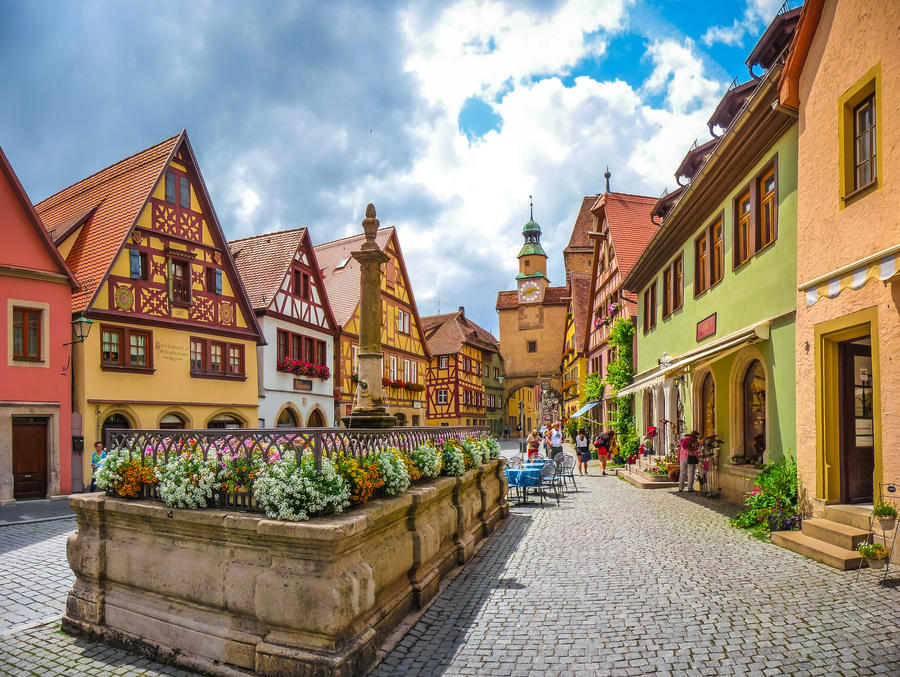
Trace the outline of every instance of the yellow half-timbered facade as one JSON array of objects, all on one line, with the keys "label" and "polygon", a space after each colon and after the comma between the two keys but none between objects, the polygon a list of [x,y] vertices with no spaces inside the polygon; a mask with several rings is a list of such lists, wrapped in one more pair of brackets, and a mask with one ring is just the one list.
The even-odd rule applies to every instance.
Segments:
[{"label": "yellow half-timbered facade", "polygon": [[498,393],[485,389],[484,380],[494,375],[485,372],[486,366],[494,363],[493,355],[499,355],[499,344],[491,334],[464,316],[466,310],[461,306],[458,312],[424,317],[422,319],[430,352],[432,356],[427,376],[427,421],[428,425],[453,426],[487,426],[487,411],[501,406]]},{"label": "yellow half-timbered facade", "polygon": [[[383,404],[397,419],[397,426],[420,426],[426,424],[425,381],[430,357],[395,228],[388,227],[377,230],[376,243],[390,258],[382,267],[381,285],[382,297]],[[315,253],[322,271],[327,292],[340,332],[335,351],[334,369],[335,389],[335,420],[340,420],[351,412],[355,394],[358,363],[359,329],[360,267],[350,254],[362,245],[365,237],[361,234],[315,246]]]},{"label": "yellow half-timbered facade", "polygon": [[580,402],[583,396],[587,369],[584,341],[584,320],[587,309],[587,300],[589,295],[590,275],[575,272],[569,274],[570,293],[569,306],[566,314],[564,347],[561,359],[563,408],[563,418],[567,418],[580,407]]},{"label": "yellow half-timbered facade", "polygon": [[[186,132],[182,133],[115,164],[42,201],[36,208],[52,238],[85,288],[72,299],[72,313],[84,313],[94,324],[85,343],[73,345],[73,437],[83,436],[86,450],[115,428],[201,428],[257,426],[256,346],[262,338],[214,211]],[[90,453],[83,456],[85,479],[90,475]]]}]

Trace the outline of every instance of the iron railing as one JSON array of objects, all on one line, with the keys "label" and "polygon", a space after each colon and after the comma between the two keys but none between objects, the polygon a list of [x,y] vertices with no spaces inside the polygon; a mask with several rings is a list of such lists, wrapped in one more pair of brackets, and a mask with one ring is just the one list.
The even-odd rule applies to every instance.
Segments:
[{"label": "iron railing", "polygon": [[[292,450],[299,464],[302,453],[312,452],[317,470],[321,465],[321,459],[342,453],[359,458],[368,457],[385,447],[394,447],[404,452],[411,452],[423,443],[440,444],[448,440],[463,440],[467,437],[488,434],[487,427],[408,427],[384,429],[356,429],[334,428],[225,429],[176,430],[166,429],[116,429],[107,431],[106,448],[127,451],[129,460],[139,458],[145,464],[164,465],[171,455],[202,452],[206,460],[217,460],[239,454],[248,458],[256,449],[267,456],[276,451],[281,455]],[[249,486],[246,491],[219,492],[218,506],[258,511]],[[156,485],[144,484],[142,491],[143,498],[159,499]]]}]

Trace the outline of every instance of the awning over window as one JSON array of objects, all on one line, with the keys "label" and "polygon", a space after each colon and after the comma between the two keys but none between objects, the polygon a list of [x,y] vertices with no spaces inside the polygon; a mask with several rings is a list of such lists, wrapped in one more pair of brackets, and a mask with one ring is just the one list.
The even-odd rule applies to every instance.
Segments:
[{"label": "awning over window", "polygon": [[745,345],[769,338],[770,319],[726,336],[707,344],[686,352],[666,363],[661,363],[659,367],[639,374],[637,379],[630,385],[618,391],[619,397],[654,388],[663,383],[667,378],[678,375],[689,369],[698,367],[709,362],[722,358],[727,354],[740,349]]},{"label": "awning over window", "polygon": [[570,415],[570,418],[577,417],[582,415],[591,409],[600,402],[590,402],[579,409],[575,412]]},{"label": "awning over window", "polygon": [[869,280],[876,279],[886,281],[896,277],[900,266],[900,244],[864,258],[819,277],[798,286],[798,290],[806,294],[806,306],[810,307],[823,297],[835,298],[844,290],[849,288],[857,290],[863,287]]}]

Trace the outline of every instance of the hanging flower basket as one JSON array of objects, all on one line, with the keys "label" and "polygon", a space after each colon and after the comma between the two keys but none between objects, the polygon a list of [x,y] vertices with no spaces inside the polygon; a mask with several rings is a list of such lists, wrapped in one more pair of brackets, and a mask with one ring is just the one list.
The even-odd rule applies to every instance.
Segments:
[{"label": "hanging flower basket", "polygon": [[278,362],[277,367],[279,371],[290,373],[296,375],[324,379],[330,378],[330,370],[328,366],[322,365],[318,365],[300,360],[296,360],[290,357],[286,357]]}]

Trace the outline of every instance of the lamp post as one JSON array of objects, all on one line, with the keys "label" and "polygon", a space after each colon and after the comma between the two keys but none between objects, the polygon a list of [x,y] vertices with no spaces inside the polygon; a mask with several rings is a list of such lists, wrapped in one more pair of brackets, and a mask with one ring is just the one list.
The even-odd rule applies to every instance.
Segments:
[{"label": "lamp post", "polygon": [[[82,312],[72,321],[73,335],[73,340],[69,342],[64,343],[63,346],[71,346],[83,343],[87,338],[93,323],[89,318],[85,317]],[[63,375],[68,369],[72,360],[72,350],[70,350],[66,364],[62,370]]]}]

